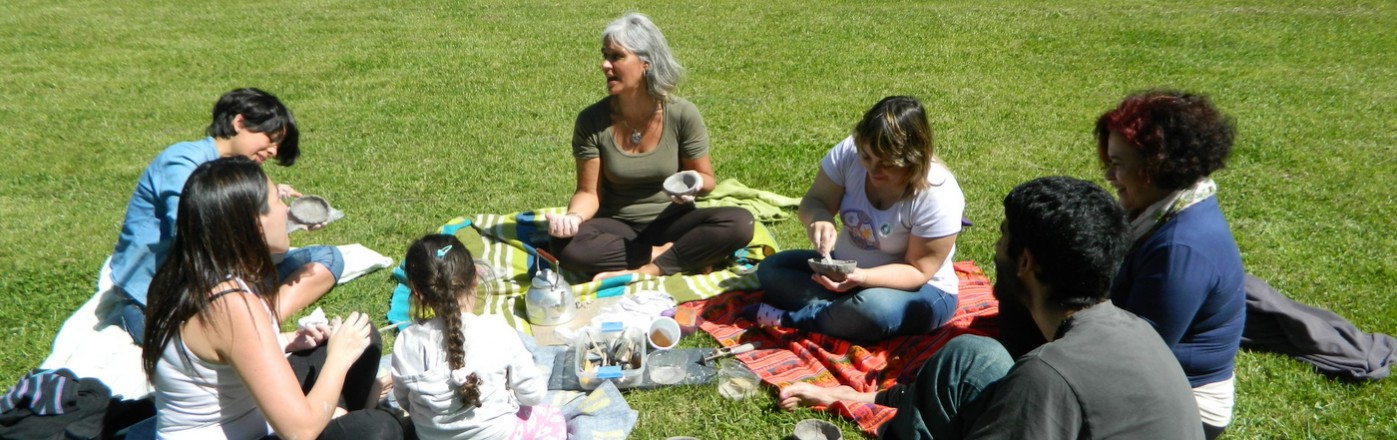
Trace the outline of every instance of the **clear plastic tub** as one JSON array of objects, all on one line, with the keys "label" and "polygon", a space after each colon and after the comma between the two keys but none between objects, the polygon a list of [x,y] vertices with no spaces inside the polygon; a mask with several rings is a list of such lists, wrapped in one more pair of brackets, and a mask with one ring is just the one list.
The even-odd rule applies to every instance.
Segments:
[{"label": "clear plastic tub", "polygon": [[576,375],[582,388],[588,390],[594,389],[604,381],[613,381],[618,388],[626,388],[640,384],[644,378],[648,345],[644,329],[633,327],[626,327],[617,322],[606,322],[599,325],[587,327],[580,331],[573,343],[575,353],[574,364]]},{"label": "clear plastic tub", "polygon": [[680,350],[662,350],[649,355],[646,366],[651,382],[660,385],[669,385],[684,381],[688,375],[687,367],[690,362],[689,354]]},{"label": "clear plastic tub", "polygon": [[752,396],[756,395],[762,382],[760,376],[745,367],[741,362],[731,359],[724,359],[718,372],[718,391],[720,395],[734,401],[740,401]]}]

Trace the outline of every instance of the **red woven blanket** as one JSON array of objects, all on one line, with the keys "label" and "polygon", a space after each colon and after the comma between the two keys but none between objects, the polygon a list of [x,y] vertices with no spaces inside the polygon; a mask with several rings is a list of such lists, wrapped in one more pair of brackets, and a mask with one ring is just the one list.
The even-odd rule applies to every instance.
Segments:
[{"label": "red woven blanket", "polygon": [[[789,328],[761,328],[739,315],[743,307],[761,300],[761,291],[730,291],[708,299],[688,302],[679,306],[695,308],[702,318],[700,328],[728,347],[756,341],[762,349],[735,356],[768,384],[781,388],[800,381],[826,387],[847,385],[859,391],[874,391],[914,380],[919,367],[937,350],[955,336],[968,333],[997,337],[997,302],[993,297],[989,280],[972,261],[963,261],[953,264],[960,282],[957,313],[945,326],[931,334],[897,337],[874,344],[861,346],[821,334],[800,332]],[[896,412],[894,408],[854,402],[839,402],[823,410],[835,412],[856,422],[867,435],[875,436],[882,425],[892,419]]]}]

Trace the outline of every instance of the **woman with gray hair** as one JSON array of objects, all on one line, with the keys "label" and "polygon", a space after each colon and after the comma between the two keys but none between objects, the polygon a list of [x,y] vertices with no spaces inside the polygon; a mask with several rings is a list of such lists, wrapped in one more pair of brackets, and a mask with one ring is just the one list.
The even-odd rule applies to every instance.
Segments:
[{"label": "woman with gray hair", "polygon": [[[608,24],[601,37],[601,66],[608,96],[581,111],[575,122],[572,147],[576,165],[577,184],[564,215],[548,215],[550,246],[564,267],[594,274],[596,280],[634,273],[662,276],[677,273],[696,273],[713,269],[734,251],[749,244],[753,233],[753,216],[743,208],[695,208],[695,198],[711,191],[717,183],[708,154],[709,145],[705,124],[693,104],[672,94],[683,72],[671,54],[665,37],[647,16],[632,12]],[[688,182],[685,188],[664,188],[667,177]]]}]

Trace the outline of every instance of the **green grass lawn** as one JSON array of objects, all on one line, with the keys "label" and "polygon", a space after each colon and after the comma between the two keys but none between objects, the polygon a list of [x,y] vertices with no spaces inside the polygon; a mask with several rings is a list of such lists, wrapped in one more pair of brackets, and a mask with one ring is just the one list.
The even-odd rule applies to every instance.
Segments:
[{"label": "green grass lawn", "polygon": [[[1303,302],[1334,310],[1367,331],[1397,334],[1397,208],[1391,187],[1397,180],[1397,8],[1390,1],[1056,2],[1048,7],[1020,1],[892,2],[709,1],[689,2],[440,2],[268,1],[238,2],[7,0],[0,8],[0,226],[0,389],[43,360],[59,324],[92,293],[98,267],[113,247],[126,203],[139,173],[161,149],[175,142],[200,138],[214,99],[231,88],[250,85],[274,92],[292,107],[303,130],[303,157],[294,168],[267,167],[274,179],[327,198],[348,216],[319,233],[293,235],[293,245],[360,243],[398,259],[410,241],[462,213],[500,213],[565,204],[573,185],[570,132],[576,112],[604,95],[598,41],[602,26],[625,11],[639,9],[655,18],[690,74],[678,93],[695,103],[707,121],[718,176],[791,196],[804,193],[825,150],[847,134],[863,110],[887,94],[918,95],[930,110],[940,154],[956,172],[967,197],[967,215],[979,225],[960,236],[958,258],[990,262],[1003,195],[1016,184],[1041,175],[1062,174],[1102,181],[1090,132],[1094,118],[1132,90],[1165,86],[1206,93],[1235,119],[1240,137],[1229,167],[1214,176],[1248,270]],[[1229,438],[1397,438],[1397,381],[1353,385],[1325,379],[1297,361],[1273,354],[1244,352],[1238,358],[1238,405]],[[627,394],[641,416],[633,437],[781,438],[802,418],[829,416],[779,411],[770,397],[730,403],[709,387],[683,387]],[[386,271],[339,288],[320,304],[333,313],[364,309],[383,321],[390,289]],[[783,247],[806,247],[796,221],[771,225]],[[698,336],[685,345],[713,344]]]}]

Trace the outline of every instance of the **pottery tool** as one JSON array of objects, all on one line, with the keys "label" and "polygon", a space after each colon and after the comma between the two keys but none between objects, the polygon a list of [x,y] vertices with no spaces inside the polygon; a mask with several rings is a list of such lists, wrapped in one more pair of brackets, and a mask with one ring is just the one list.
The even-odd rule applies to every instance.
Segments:
[{"label": "pottery tool", "polygon": [[746,343],[737,346],[715,349],[712,354],[702,359],[701,363],[705,365],[709,362],[716,359],[752,351],[756,348],[756,343]]}]

